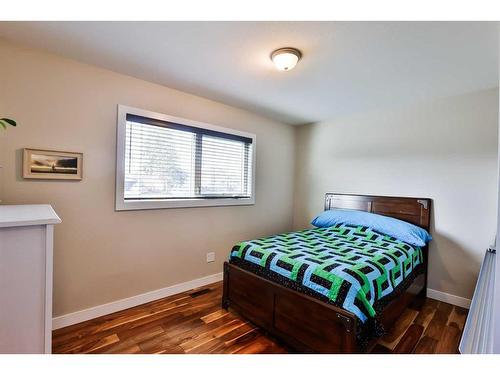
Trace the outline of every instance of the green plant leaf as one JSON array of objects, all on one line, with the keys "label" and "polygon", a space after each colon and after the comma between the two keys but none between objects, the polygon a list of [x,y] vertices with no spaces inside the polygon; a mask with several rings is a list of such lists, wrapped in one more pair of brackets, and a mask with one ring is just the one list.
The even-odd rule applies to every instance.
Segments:
[{"label": "green plant leaf", "polygon": [[6,122],[8,124],[15,127],[17,125],[16,121],[13,120],[8,118],[1,118],[0,121]]}]

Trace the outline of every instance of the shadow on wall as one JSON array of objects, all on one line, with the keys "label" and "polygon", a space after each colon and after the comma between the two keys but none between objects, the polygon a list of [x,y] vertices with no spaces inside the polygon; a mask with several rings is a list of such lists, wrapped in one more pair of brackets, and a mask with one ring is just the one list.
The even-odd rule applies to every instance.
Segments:
[{"label": "shadow on wall", "polygon": [[[453,294],[462,297],[471,299],[473,293],[480,267],[480,262],[476,256],[455,240],[442,233],[435,231],[434,209],[431,213],[431,223],[430,232],[433,238],[429,246],[428,288]],[[457,285],[463,285],[463,284],[472,286],[469,290],[463,290],[463,288],[457,288]],[[453,269],[466,270],[460,274],[449,272]]]},{"label": "shadow on wall", "polygon": [[[440,291],[445,291],[451,294],[470,299],[472,296],[479,271],[480,264],[475,257],[457,242],[449,238],[438,233],[432,232],[433,240],[429,248],[429,259],[428,288]],[[467,270],[459,274],[453,274],[449,272],[451,262],[455,263],[453,268],[458,269]],[[473,286],[469,290],[457,289],[458,281]],[[450,251],[451,248],[453,252],[452,257],[447,256]]]},{"label": "shadow on wall", "polygon": [[18,149],[16,150],[15,159],[15,163],[16,181],[22,181],[24,180],[22,175],[23,163],[23,149]]}]

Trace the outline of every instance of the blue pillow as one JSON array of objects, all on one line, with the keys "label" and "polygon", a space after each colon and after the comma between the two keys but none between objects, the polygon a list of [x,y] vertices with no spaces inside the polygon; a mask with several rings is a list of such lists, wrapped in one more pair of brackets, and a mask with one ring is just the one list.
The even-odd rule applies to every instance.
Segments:
[{"label": "blue pillow", "polygon": [[426,245],[432,238],[426,230],[417,226],[398,219],[362,211],[341,209],[334,209],[325,211],[316,217],[310,224],[320,228],[324,228],[333,226],[337,224],[343,224],[367,226],[378,232],[388,235],[409,244],[421,247]]}]

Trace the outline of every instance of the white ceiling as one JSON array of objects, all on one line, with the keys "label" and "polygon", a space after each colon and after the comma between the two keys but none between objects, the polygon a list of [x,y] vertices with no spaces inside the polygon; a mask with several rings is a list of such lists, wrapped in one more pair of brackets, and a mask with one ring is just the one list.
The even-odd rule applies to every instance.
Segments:
[{"label": "white ceiling", "polygon": [[[92,64],[239,107],[291,124],[299,124],[319,121],[363,111],[454,95],[498,86],[498,23],[474,22],[0,22],[0,37]],[[296,47],[303,52],[303,58],[294,70],[287,72],[276,71],[268,57],[274,49],[287,46]]]}]

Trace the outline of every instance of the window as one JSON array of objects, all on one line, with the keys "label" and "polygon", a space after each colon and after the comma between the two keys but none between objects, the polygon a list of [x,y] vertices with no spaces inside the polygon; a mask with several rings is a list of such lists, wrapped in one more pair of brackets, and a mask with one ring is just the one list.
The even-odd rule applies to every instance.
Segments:
[{"label": "window", "polygon": [[118,114],[116,206],[117,210],[164,208],[250,204],[254,204],[254,181],[255,135],[123,106],[119,106]]}]

